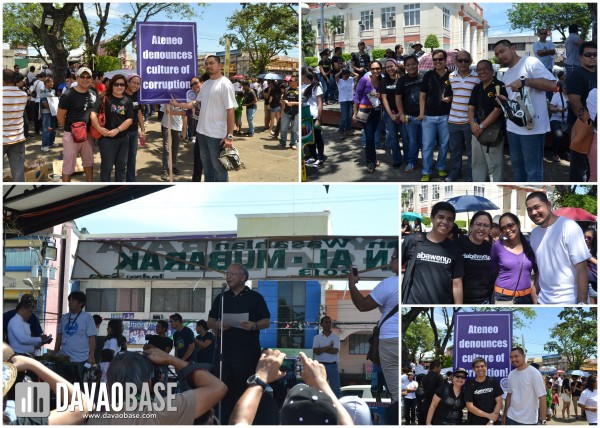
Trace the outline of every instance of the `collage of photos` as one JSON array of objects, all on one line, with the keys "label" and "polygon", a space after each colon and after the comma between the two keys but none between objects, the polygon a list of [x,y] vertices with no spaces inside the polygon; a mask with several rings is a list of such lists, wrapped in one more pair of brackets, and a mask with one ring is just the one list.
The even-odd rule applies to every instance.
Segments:
[{"label": "collage of photos", "polygon": [[3,246],[3,423],[22,425],[392,425],[597,425],[597,231],[598,227],[597,78],[597,3],[315,2],[196,3],[182,2],[51,3],[3,2]]}]

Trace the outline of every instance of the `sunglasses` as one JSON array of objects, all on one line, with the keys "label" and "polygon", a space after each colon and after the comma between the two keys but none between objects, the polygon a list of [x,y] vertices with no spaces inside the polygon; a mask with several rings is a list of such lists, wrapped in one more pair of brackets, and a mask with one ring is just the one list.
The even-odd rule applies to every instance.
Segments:
[{"label": "sunglasses", "polygon": [[446,60],[446,59],[442,57],[443,58],[433,58],[432,60],[436,62],[442,62]]},{"label": "sunglasses", "polygon": [[199,84],[199,83],[197,80],[196,82],[192,82],[190,86],[193,87]]},{"label": "sunglasses", "polygon": [[585,241],[592,241],[593,239],[594,238],[590,236],[586,236],[584,237]]},{"label": "sunglasses", "polygon": [[466,376],[462,375],[454,375],[453,378],[456,379],[466,379]]},{"label": "sunglasses", "polygon": [[381,67],[373,67],[375,68],[370,68],[371,71],[377,71],[381,70]]},{"label": "sunglasses", "polygon": [[127,85],[124,83],[115,83],[114,82],[113,87],[124,87]]},{"label": "sunglasses", "polygon": [[92,77],[88,75],[81,75],[77,77],[80,77],[78,78],[87,79],[91,79]]},{"label": "sunglasses", "polygon": [[500,226],[500,230],[503,231],[507,229],[512,229],[517,225],[514,223],[509,223],[503,226]]},{"label": "sunglasses", "polygon": [[588,53],[584,53],[583,56],[587,58],[596,58],[597,56],[597,52],[586,52]]},{"label": "sunglasses", "polygon": [[468,59],[464,59],[460,58],[462,59],[456,59],[456,62],[459,63],[468,63],[471,61]]}]

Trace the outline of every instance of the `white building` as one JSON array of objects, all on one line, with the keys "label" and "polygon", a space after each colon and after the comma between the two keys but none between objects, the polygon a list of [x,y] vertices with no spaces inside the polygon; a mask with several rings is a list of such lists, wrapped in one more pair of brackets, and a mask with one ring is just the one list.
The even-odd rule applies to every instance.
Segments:
[{"label": "white building", "polygon": [[[489,25],[484,18],[483,8],[478,3],[415,3],[405,4],[383,3],[336,3],[323,5],[323,14],[326,25],[325,38],[325,47],[321,43],[321,4],[310,4],[303,18],[309,21],[317,35],[315,51],[319,52],[324,48],[342,47],[345,52],[357,51],[358,41],[364,41],[368,50],[393,48],[398,44],[404,45],[405,54],[412,52],[411,45],[418,41],[424,43],[429,34],[436,35],[443,50],[463,49],[469,51],[475,61],[487,58],[488,34]],[[335,16],[343,18],[343,28],[328,31],[329,21]]]}]

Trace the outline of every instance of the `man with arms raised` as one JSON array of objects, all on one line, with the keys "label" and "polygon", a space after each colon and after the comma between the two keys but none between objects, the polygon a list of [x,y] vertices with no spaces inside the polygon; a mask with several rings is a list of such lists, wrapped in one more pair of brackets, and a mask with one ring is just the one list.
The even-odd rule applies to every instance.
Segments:
[{"label": "man with arms raised", "polygon": [[591,256],[584,239],[583,233],[579,225],[572,220],[552,214],[551,205],[544,192],[533,192],[526,197],[526,207],[529,218],[538,226],[532,230],[530,242],[535,254],[539,272],[539,282],[536,286],[538,293],[538,301],[542,304],[586,304],[588,295],[588,276],[587,261]]},{"label": "man with arms raised", "polygon": [[503,414],[503,425],[529,425],[546,424],[545,416],[546,414],[546,392],[543,378],[540,372],[532,366],[527,363],[523,349],[519,347],[513,347],[510,353],[510,361],[515,370],[511,371],[508,378],[508,391],[505,402],[505,408]]}]

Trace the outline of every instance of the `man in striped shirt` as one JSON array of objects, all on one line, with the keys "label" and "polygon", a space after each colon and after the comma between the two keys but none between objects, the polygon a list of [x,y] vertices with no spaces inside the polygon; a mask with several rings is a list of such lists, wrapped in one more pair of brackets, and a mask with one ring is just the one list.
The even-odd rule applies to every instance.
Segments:
[{"label": "man in striped shirt", "polygon": [[476,72],[470,70],[472,59],[470,53],[466,51],[459,51],[456,57],[457,69],[449,75],[449,80],[452,88],[453,96],[448,122],[449,142],[449,148],[451,155],[450,163],[451,167],[450,175],[446,179],[447,182],[456,181],[462,177],[462,162],[463,144],[466,149],[467,156],[468,158],[466,176],[467,181],[472,181],[472,171],[471,164],[472,160],[471,131],[468,118],[468,105],[473,88],[480,82]]},{"label": "man in striped shirt", "polygon": [[25,146],[24,123],[24,112],[27,101],[27,94],[18,88],[16,82],[17,73],[13,70],[7,69],[3,69],[3,141],[4,153],[8,158],[13,182],[24,182],[24,174]]}]

